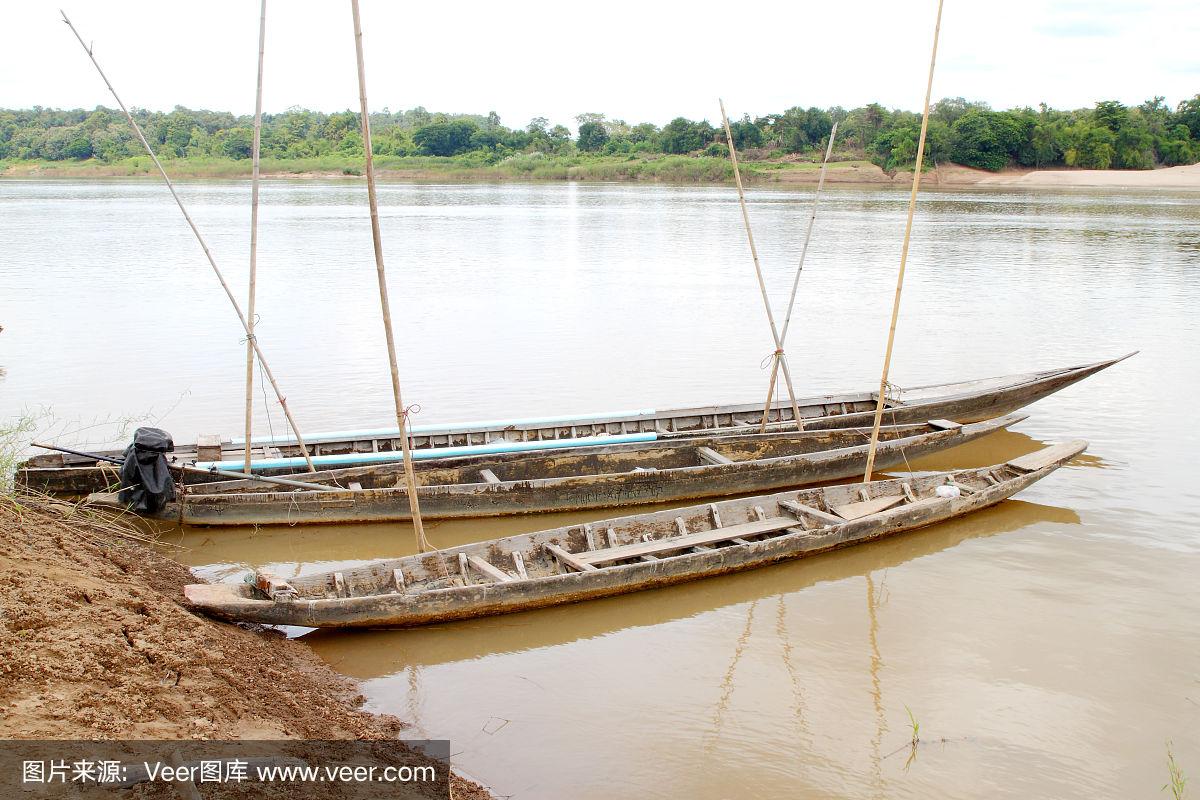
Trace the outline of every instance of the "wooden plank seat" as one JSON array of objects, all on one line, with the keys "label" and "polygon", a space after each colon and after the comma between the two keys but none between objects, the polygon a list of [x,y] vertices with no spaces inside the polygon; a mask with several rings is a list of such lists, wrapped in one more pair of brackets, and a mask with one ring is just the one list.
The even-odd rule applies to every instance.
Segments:
[{"label": "wooden plank seat", "polygon": [[512,576],[496,567],[489,562],[477,556],[472,555],[467,557],[468,563],[486,576],[498,582],[509,582],[515,580]]},{"label": "wooden plank seat", "polygon": [[727,457],[711,448],[704,446],[699,446],[696,450],[702,462],[713,465],[726,465],[734,463],[733,460]]},{"label": "wooden plank seat", "polygon": [[1009,461],[1006,465],[1024,473],[1033,472],[1052,465],[1068,455],[1080,450],[1081,445],[1086,444],[1079,439],[1045,448]]},{"label": "wooden plank seat", "polygon": [[851,520],[877,513],[905,502],[906,498],[901,495],[874,498],[831,507],[834,513],[846,520]]},{"label": "wooden plank seat", "polygon": [[779,505],[782,509],[799,517],[810,519],[820,526],[835,525],[841,525],[845,519],[794,501],[780,501]]},{"label": "wooden plank seat", "polygon": [[797,525],[797,520],[789,517],[776,517],[757,521],[679,536],[587,552],[571,554],[573,560],[592,567],[618,561],[655,555],[752,536],[783,530]]}]

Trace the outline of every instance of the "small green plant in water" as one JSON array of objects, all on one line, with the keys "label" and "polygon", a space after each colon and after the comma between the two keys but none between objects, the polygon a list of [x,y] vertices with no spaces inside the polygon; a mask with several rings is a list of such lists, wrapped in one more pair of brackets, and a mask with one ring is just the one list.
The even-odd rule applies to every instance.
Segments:
[{"label": "small green plant in water", "polygon": [[1173,800],[1183,800],[1185,788],[1187,780],[1176,761],[1173,753],[1172,742],[1166,742],[1169,782],[1162,787],[1162,791],[1170,790]]},{"label": "small green plant in water", "polygon": [[910,720],[912,735],[911,742],[915,747],[919,742],[919,731],[920,725],[910,708],[906,705],[905,708]]}]

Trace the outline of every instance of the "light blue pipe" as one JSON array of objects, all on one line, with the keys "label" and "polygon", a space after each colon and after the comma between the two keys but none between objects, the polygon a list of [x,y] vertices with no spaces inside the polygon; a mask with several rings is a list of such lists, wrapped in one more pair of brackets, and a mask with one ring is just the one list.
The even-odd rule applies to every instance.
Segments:
[{"label": "light blue pipe", "polygon": [[[425,460],[438,458],[535,451],[551,449],[623,444],[655,441],[658,435],[653,432],[525,442],[497,442],[481,445],[411,450],[414,460]],[[373,453],[358,453],[318,456],[312,458],[313,466],[326,467],[359,465],[403,461],[403,451]],[[303,457],[256,459],[251,462],[253,470],[284,468],[304,468],[307,464]],[[242,459],[212,462],[198,462],[194,465],[200,469],[236,470],[241,471],[245,465]]]},{"label": "light blue pipe", "polygon": [[[433,432],[442,433],[489,430],[502,430],[509,427],[525,428],[551,427],[564,425],[598,423],[604,420],[654,417],[658,412],[654,409],[640,409],[577,415],[569,415],[533,418],[427,424],[411,426],[410,432],[415,435]],[[305,442],[398,436],[398,428],[392,428],[337,431],[305,434]],[[257,436],[250,440],[252,445],[275,444],[291,444],[296,442],[294,437]],[[231,445],[243,445],[245,437],[230,438]]]}]

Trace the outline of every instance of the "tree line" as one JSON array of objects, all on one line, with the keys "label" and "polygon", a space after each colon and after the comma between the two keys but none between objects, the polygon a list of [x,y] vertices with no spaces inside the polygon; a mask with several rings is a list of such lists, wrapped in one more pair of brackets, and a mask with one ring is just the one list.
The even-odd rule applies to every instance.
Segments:
[{"label": "tree line", "polygon": [[[1143,169],[1200,162],[1200,94],[1172,108],[1159,96],[1133,107],[1114,101],[1098,101],[1094,107],[1065,111],[1045,106],[994,111],[985,103],[947,97],[932,107],[926,149],[931,163],[950,162],[996,171],[1008,166]],[[477,164],[493,164],[518,154],[628,156],[663,154],[728,156],[723,131],[706,120],[675,119],[661,127],[651,123],[631,124],[596,113],[579,114],[576,134],[539,116],[522,127],[506,127],[495,112],[484,115],[434,113],[420,107],[405,111],[372,113],[373,153],[382,156],[461,157]],[[750,159],[820,153],[836,121],[838,155],[867,158],[889,171],[914,164],[921,119],[919,114],[872,104],[856,109],[799,107],[754,118],[746,115],[730,124],[735,146]],[[114,162],[144,153],[120,112],[106,108],[63,110],[36,107],[28,110],[0,110],[0,160],[87,160]],[[252,117],[178,107],[170,112],[133,111],[159,157],[246,159],[252,155]],[[325,113],[294,108],[283,113],[263,115],[262,156],[282,160],[331,156],[360,157],[364,149],[356,112]]]}]

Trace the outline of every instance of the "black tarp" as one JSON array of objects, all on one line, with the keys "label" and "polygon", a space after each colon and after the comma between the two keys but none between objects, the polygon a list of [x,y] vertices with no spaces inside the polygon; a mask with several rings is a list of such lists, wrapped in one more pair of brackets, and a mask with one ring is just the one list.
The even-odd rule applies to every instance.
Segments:
[{"label": "black tarp", "polygon": [[124,460],[120,470],[121,486],[119,501],[130,506],[134,511],[153,513],[158,511],[168,502],[175,498],[175,486],[164,454],[174,450],[171,435],[162,429],[143,427],[135,431],[133,443],[124,451]]}]

